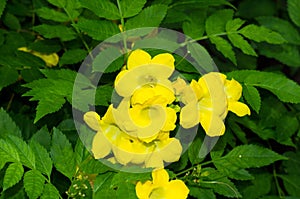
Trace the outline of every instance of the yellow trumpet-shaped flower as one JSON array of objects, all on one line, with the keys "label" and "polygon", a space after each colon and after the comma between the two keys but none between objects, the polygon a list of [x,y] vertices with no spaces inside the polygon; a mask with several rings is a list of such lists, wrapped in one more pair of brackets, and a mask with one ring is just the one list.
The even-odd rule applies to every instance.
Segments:
[{"label": "yellow trumpet-shaped flower", "polygon": [[46,66],[51,67],[56,66],[58,64],[59,60],[59,56],[55,53],[48,54],[42,53],[28,49],[27,47],[21,47],[17,49],[20,51],[28,52],[42,59],[46,64]]},{"label": "yellow trumpet-shaped flower", "polygon": [[146,181],[145,183],[139,182],[136,185],[136,194],[139,199],[186,199],[190,190],[188,188],[183,181],[179,180],[173,180],[169,181],[169,176],[166,170],[162,169],[157,169],[159,170],[154,170],[152,173],[152,181]]},{"label": "yellow trumpet-shaped flower", "polygon": [[[189,86],[194,91],[190,93],[184,92],[185,105],[182,109],[180,117],[180,121],[181,125],[185,128],[190,128],[196,125],[200,122],[207,135],[211,136],[211,137],[223,135],[225,131],[224,119],[226,118],[228,111],[232,111],[239,116],[250,115],[250,110],[248,106],[238,101],[240,99],[242,91],[242,86],[238,82],[233,79],[231,80],[227,80],[225,75],[220,73],[215,72],[211,72],[201,77],[197,83],[194,79]],[[189,96],[193,94],[193,97]]]}]

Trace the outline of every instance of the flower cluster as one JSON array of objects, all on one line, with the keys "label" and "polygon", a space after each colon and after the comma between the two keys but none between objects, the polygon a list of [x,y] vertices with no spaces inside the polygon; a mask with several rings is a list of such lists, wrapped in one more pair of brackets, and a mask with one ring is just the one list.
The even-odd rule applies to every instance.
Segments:
[{"label": "flower cluster", "polygon": [[[170,132],[176,128],[178,107],[176,103],[180,102],[185,105],[181,108],[179,115],[179,124],[184,128],[188,129],[194,127],[200,123],[207,135],[212,137],[224,135],[225,129],[224,121],[229,111],[231,111],[239,116],[250,115],[250,110],[248,106],[238,101],[242,93],[242,87],[235,79],[227,80],[225,75],[217,72],[213,72],[203,75],[198,81],[192,80],[190,84],[178,76],[174,82],[170,80],[175,68],[174,64],[175,60],[171,54],[167,53],[159,54],[152,58],[148,53],[142,50],[134,50],[129,56],[126,64],[116,78],[114,83],[115,91],[123,98],[117,106],[110,105],[102,119],[97,113],[92,111],[85,113],[84,120],[90,127],[97,132],[93,139],[92,146],[92,153],[96,159],[106,158],[113,163],[118,163],[124,165],[137,165],[148,168],[154,168],[152,175],[153,181],[148,181],[143,184],[139,181],[136,186],[136,193],[139,198],[186,198],[189,191],[185,184],[179,180],[173,180],[169,182],[169,177],[167,172],[163,169],[165,163],[178,161],[182,152],[182,147],[180,141],[174,137],[170,137]],[[178,190],[175,195],[172,189]]]}]

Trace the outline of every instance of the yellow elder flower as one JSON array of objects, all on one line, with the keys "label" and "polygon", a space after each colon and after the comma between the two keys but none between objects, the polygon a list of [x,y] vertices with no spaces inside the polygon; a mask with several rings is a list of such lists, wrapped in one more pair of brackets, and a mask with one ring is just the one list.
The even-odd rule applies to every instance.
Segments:
[{"label": "yellow elder flower", "polygon": [[169,132],[162,132],[157,136],[158,138],[150,143],[146,143],[139,139],[135,137],[131,136],[124,132],[118,127],[112,122],[114,122],[112,110],[113,110],[112,105],[108,108],[106,115],[101,119],[97,113],[92,111],[85,113],[84,117],[84,121],[88,124],[88,126],[97,132],[93,139],[92,146],[92,153],[96,159],[104,158],[113,152],[114,156],[112,160],[124,165],[131,163],[140,165],[144,167],[162,168],[164,166],[164,162],[171,162],[178,161],[180,157],[182,150],[181,144],[178,139],[173,138],[169,138]]},{"label": "yellow elder flower", "polygon": [[46,66],[51,67],[56,66],[58,64],[59,60],[59,56],[55,53],[48,54],[42,53],[28,49],[27,47],[21,47],[17,49],[20,51],[28,52],[42,59],[46,64]]},{"label": "yellow elder flower", "polygon": [[180,117],[180,121],[181,125],[185,128],[190,128],[196,125],[200,122],[207,135],[211,136],[211,137],[224,135],[225,129],[224,120],[229,110],[240,116],[250,115],[250,110],[248,106],[238,101],[240,99],[242,91],[242,87],[235,79],[227,80],[225,75],[220,73],[215,72],[211,72],[201,77],[198,81],[192,80],[190,86],[193,91],[191,95],[197,96],[193,98],[191,97],[185,97],[186,101],[186,105],[182,109]]},{"label": "yellow elder flower", "polygon": [[154,170],[152,173],[152,181],[146,181],[145,183],[141,183],[140,180],[136,185],[136,194],[139,199],[186,199],[190,190],[188,188],[183,181],[179,180],[173,180],[169,181],[169,176],[166,170],[162,169],[157,169],[159,170]]}]

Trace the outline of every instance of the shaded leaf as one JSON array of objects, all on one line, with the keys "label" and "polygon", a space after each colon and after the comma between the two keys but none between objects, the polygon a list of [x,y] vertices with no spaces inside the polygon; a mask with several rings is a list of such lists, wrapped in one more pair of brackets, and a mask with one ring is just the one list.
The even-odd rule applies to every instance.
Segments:
[{"label": "shaded leaf", "polygon": [[36,12],[38,16],[45,19],[54,21],[59,22],[65,22],[69,20],[69,17],[65,14],[61,12],[57,11],[53,9],[47,8],[49,7],[44,7],[37,9]]},{"label": "shaded leaf", "polygon": [[253,86],[248,85],[244,85],[243,88],[243,95],[245,99],[247,102],[256,113],[260,113],[259,112],[261,105],[261,100],[260,95],[257,89]]},{"label": "shaded leaf", "polygon": [[299,11],[300,9],[300,5],[298,0],[289,0],[287,1],[288,9],[288,13],[291,19],[296,25],[300,27],[300,15]]},{"label": "shaded leaf", "polygon": [[7,112],[2,108],[0,108],[0,133],[0,137],[4,138],[8,135],[14,135],[20,137],[21,137],[21,132],[19,128],[11,118]]},{"label": "shaded leaf", "polygon": [[81,6],[87,8],[96,14],[97,16],[105,18],[111,20],[115,20],[120,19],[119,11],[118,10],[117,6],[108,0],[100,0],[102,1],[96,0],[80,0],[80,2]]},{"label": "shaded leaf", "polygon": [[13,68],[9,66],[0,66],[0,91],[5,87],[16,82],[18,78],[18,74],[17,70],[16,70]]},{"label": "shaded leaf", "polygon": [[235,65],[237,64],[235,54],[230,43],[226,40],[221,37],[211,37],[209,38],[212,43],[216,45],[217,50],[221,52],[225,57],[230,59]]},{"label": "shaded leaf", "polygon": [[123,18],[126,18],[134,16],[138,14],[142,9],[146,2],[146,0],[122,0],[120,3],[120,5],[122,13]]},{"label": "shaded leaf", "polygon": [[53,25],[44,24],[36,26],[35,27],[34,25],[33,30],[37,32],[46,38],[50,39],[55,38],[59,38],[63,41],[68,41],[72,40],[76,38],[76,33],[70,28],[66,26],[62,25]]},{"label": "shaded leaf", "polygon": [[62,67],[62,65],[70,64],[74,64],[80,62],[85,58],[87,54],[86,50],[80,49],[73,49],[66,51],[60,58],[59,63]]},{"label": "shaded leaf", "polygon": [[225,10],[219,10],[217,11],[207,18],[205,26],[206,32],[208,36],[212,36],[215,34],[221,33],[225,31],[225,27],[227,22],[232,19],[233,15],[233,10],[227,9],[223,9]]}]

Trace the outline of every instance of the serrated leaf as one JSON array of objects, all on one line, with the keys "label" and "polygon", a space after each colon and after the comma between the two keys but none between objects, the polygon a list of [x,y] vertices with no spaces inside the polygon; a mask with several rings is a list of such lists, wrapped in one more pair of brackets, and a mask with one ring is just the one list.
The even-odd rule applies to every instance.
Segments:
[{"label": "serrated leaf", "polygon": [[300,53],[299,48],[295,45],[281,44],[283,45],[276,45],[276,46],[268,44],[263,43],[259,43],[261,44],[258,44],[258,47],[260,54],[270,58],[273,58],[281,62],[282,63],[292,67],[299,67],[300,65]]},{"label": "serrated leaf", "polygon": [[21,180],[24,172],[24,169],[21,163],[11,163],[6,170],[5,173],[3,181],[3,190],[5,190],[11,187],[17,183]]},{"label": "serrated leaf", "polygon": [[80,18],[75,26],[79,28],[80,30],[84,32],[91,37],[96,40],[102,41],[116,34],[120,33],[120,32],[116,24],[110,21],[102,20],[93,20],[82,18]]},{"label": "serrated leaf", "polygon": [[228,37],[230,41],[233,45],[234,46],[240,49],[243,53],[248,55],[257,56],[256,52],[255,51],[252,47],[243,37],[238,34],[228,34]]},{"label": "serrated leaf", "polygon": [[3,23],[8,27],[13,30],[19,30],[21,29],[21,25],[18,18],[14,15],[8,12],[4,15],[3,19]]},{"label": "serrated leaf", "polygon": [[259,42],[266,42],[272,44],[281,44],[286,42],[286,40],[278,33],[271,30],[267,28],[262,26],[258,26],[253,24],[250,24],[240,30],[239,33],[240,33],[247,38],[254,41]]},{"label": "serrated leaf", "polygon": [[17,70],[14,69],[14,68],[7,66],[0,66],[0,91],[5,87],[16,82],[18,78],[18,74]]},{"label": "serrated leaf", "polygon": [[27,143],[20,138],[12,135],[9,135],[7,138],[7,140],[17,151],[19,155],[21,163],[26,166],[32,169],[36,168],[35,167],[35,158],[34,154],[31,149],[27,144]]},{"label": "serrated leaf", "polygon": [[223,9],[225,10],[219,10],[217,11],[207,18],[205,26],[206,32],[208,36],[224,32],[225,28],[227,22],[232,19],[233,15],[233,10],[227,9]]},{"label": "serrated leaf", "polygon": [[194,12],[190,13],[187,21],[183,22],[182,27],[184,34],[194,39],[196,39],[202,36],[204,36],[203,35],[205,31],[205,21],[207,13],[206,14],[206,9],[199,9],[199,12]]},{"label": "serrated leaf", "polygon": [[47,7],[44,7],[37,9],[36,12],[38,16],[44,19],[50,20],[58,22],[65,22],[69,20],[69,18],[66,14]]},{"label": "serrated leaf", "polygon": [[[102,72],[106,71],[109,67],[116,59],[122,55],[118,48],[113,47],[109,47],[104,50],[101,51],[95,58],[92,64],[93,66],[93,72]],[[114,70],[110,69],[113,71],[119,70],[122,66],[118,65],[120,66],[115,66],[118,68],[113,68]]]},{"label": "serrated leaf", "polygon": [[295,175],[292,174],[288,175],[279,175],[279,176],[282,180],[283,178],[284,186],[289,194],[293,196],[295,196],[300,197],[300,186],[299,179],[300,175]]},{"label": "serrated leaf", "polygon": [[62,8],[66,7],[67,1],[65,0],[47,0],[49,3],[60,8]]},{"label": "serrated leaf", "polygon": [[162,46],[164,46],[165,49],[171,52],[173,52],[181,46],[177,43],[178,42],[173,41],[163,38],[157,37],[153,37],[155,38],[147,38],[140,40],[136,42],[135,42],[133,50],[134,49],[138,49],[149,48],[158,49]]},{"label": "serrated leaf", "polygon": [[80,2],[81,6],[90,10],[96,14],[97,16],[111,20],[116,20],[120,19],[120,15],[117,6],[108,0],[100,0],[102,1],[96,0],[80,0]]},{"label": "serrated leaf", "polygon": [[117,188],[116,194],[117,198],[135,199],[137,198],[135,190],[135,185],[133,184],[125,183],[118,187],[118,190]]},{"label": "serrated leaf", "polygon": [[[55,112],[59,110],[65,102],[65,97],[70,102],[72,98],[72,94],[73,86],[76,75],[75,71],[67,70],[43,70],[42,72],[47,76],[48,74],[48,79],[39,79],[22,86],[32,89],[26,93],[22,96],[33,96],[30,100],[39,101],[38,105],[36,109],[37,111],[36,116],[34,122],[36,122],[46,115]],[[51,97],[48,95],[51,94]]]},{"label": "serrated leaf", "polygon": [[122,0],[120,3],[120,5],[122,13],[122,17],[125,18],[131,17],[137,15],[142,9],[146,2],[146,0]]},{"label": "serrated leaf", "polygon": [[253,86],[248,85],[244,85],[243,88],[243,95],[248,104],[251,106],[256,113],[260,113],[259,112],[261,105],[261,100],[260,95],[257,89]]},{"label": "serrated leaf", "polygon": [[43,193],[42,194],[41,199],[57,199],[61,198],[59,192],[54,185],[50,184],[46,184],[44,187]]},{"label": "serrated leaf", "polygon": [[42,146],[46,148],[48,150],[50,150],[51,140],[50,133],[48,131],[47,127],[45,126],[43,127],[39,130],[31,137],[31,141],[37,142],[38,143]]},{"label": "serrated leaf", "polygon": [[226,25],[225,30],[226,28],[226,32],[233,32],[238,30],[245,22],[246,21],[239,19],[241,18],[236,18],[234,19],[233,19],[227,22]]},{"label": "serrated leaf", "polygon": [[35,170],[29,170],[31,171],[27,171],[24,176],[24,187],[28,197],[31,199],[36,199],[42,194],[44,186],[45,178],[39,171]]},{"label": "serrated leaf", "polygon": [[1,17],[6,5],[7,0],[2,0],[4,1],[0,1],[0,17]]},{"label": "serrated leaf", "polygon": [[1,139],[0,140],[0,153],[1,159],[7,162],[19,162],[20,160],[18,152],[11,144]]},{"label": "serrated leaf", "polygon": [[217,50],[221,52],[225,57],[230,59],[236,66],[237,64],[235,54],[230,43],[226,40],[221,37],[211,37],[209,38],[212,43],[216,45]]},{"label": "serrated leaf", "polygon": [[0,136],[1,138],[5,138],[8,135],[14,135],[20,137],[21,137],[21,132],[19,128],[11,118],[7,112],[2,108],[0,108],[0,133],[1,131]]},{"label": "serrated leaf", "polygon": [[74,154],[73,149],[71,144],[64,134],[60,131],[54,127],[53,132],[52,141],[51,152],[51,156],[56,169],[66,176],[71,180],[76,170],[76,166]]},{"label": "serrated leaf", "polygon": [[43,25],[34,26],[33,29],[35,31],[42,35],[44,37],[50,39],[55,38],[59,38],[63,41],[68,41],[72,40],[76,38],[76,34],[73,29],[70,28],[64,25],[55,25],[41,24]]},{"label": "serrated leaf", "polygon": [[96,178],[94,185],[93,193],[94,192],[93,198],[99,198],[103,197],[103,198],[107,197],[108,198],[113,197],[111,198],[116,198],[116,194],[115,192],[110,185],[111,185],[112,177],[113,179],[114,173],[112,172],[106,172],[108,173],[99,174]]},{"label": "serrated leaf", "polygon": [[60,66],[62,66],[68,64],[74,64],[82,61],[87,55],[87,51],[82,49],[73,49],[66,51],[60,58],[59,62]]},{"label": "serrated leaf", "polygon": [[201,70],[202,74],[203,74],[214,71],[215,69],[215,65],[212,59],[207,51],[204,47],[197,43],[188,43],[187,48],[192,57],[196,62],[193,66],[197,66],[197,68],[196,69],[200,72]]},{"label": "serrated leaf", "polygon": [[285,157],[280,155],[269,149],[254,145],[241,145],[237,147],[236,147],[226,155],[225,156],[218,159],[213,160],[214,163],[216,167],[220,170],[225,172],[239,170],[239,169],[254,168],[265,166],[279,160],[283,160],[287,159]]},{"label": "serrated leaf", "polygon": [[240,169],[240,170],[231,171],[231,172],[227,174],[229,178],[237,180],[253,180],[254,178],[248,171],[244,169]]},{"label": "serrated leaf", "polygon": [[216,199],[216,195],[214,193],[212,189],[204,189],[197,187],[189,187],[190,193],[189,191],[189,195],[190,195],[196,198],[207,199]]},{"label": "serrated leaf", "polygon": [[300,35],[298,31],[291,23],[287,21],[276,17],[266,16],[262,16],[255,19],[262,25],[268,28],[281,34],[284,39],[289,43],[293,44],[300,45]]},{"label": "serrated leaf", "polygon": [[158,4],[156,5],[150,6],[144,9],[136,16],[127,20],[125,24],[125,27],[127,30],[136,28],[149,27],[158,27],[164,18],[167,12],[168,7],[166,5]]},{"label": "serrated leaf", "polygon": [[58,40],[52,39],[45,39],[43,40],[39,40],[29,44],[28,47],[30,49],[39,52],[48,54],[60,51],[61,49],[61,45]]},{"label": "serrated leaf", "polygon": [[36,169],[45,174],[49,177],[50,177],[52,169],[52,161],[46,149],[37,142],[35,141],[31,141],[30,144],[30,146],[35,156],[36,164]]},{"label": "serrated leaf", "polygon": [[299,11],[300,9],[300,5],[298,0],[288,0],[287,3],[287,7],[288,13],[291,19],[296,25],[300,27],[300,15]]},{"label": "serrated leaf", "polygon": [[227,74],[229,78],[233,78],[240,82],[243,82],[248,85],[263,88],[268,90],[277,96],[281,101],[285,102],[296,103],[300,103],[300,86],[295,82],[289,79],[283,75],[270,72],[263,72],[251,70],[241,70],[239,71],[234,71],[230,73]]}]

